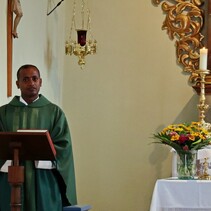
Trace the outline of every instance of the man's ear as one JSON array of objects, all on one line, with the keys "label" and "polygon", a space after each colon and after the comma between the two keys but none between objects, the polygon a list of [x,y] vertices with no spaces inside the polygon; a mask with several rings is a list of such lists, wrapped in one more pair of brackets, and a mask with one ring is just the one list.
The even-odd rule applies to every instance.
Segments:
[{"label": "man's ear", "polygon": [[19,85],[19,81],[16,81],[17,88],[19,89],[20,88]]}]

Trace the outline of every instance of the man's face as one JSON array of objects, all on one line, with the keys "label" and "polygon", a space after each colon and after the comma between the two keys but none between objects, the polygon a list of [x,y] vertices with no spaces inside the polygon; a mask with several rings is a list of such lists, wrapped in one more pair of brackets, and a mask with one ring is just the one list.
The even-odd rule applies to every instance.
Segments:
[{"label": "man's face", "polygon": [[24,100],[31,99],[35,100],[38,96],[39,91],[42,84],[42,80],[39,75],[38,71],[33,67],[29,67],[31,68],[23,69],[21,70],[19,74],[19,78],[16,82],[17,87],[21,90],[21,96],[22,96]]}]

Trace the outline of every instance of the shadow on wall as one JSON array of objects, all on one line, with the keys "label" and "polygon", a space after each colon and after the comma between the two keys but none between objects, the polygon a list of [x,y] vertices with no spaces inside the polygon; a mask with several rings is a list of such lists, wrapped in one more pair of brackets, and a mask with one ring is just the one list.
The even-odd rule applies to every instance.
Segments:
[{"label": "shadow on wall", "polygon": [[[198,108],[197,108],[199,97],[196,93],[192,97],[182,110],[177,116],[172,124],[189,122],[194,121],[198,121]],[[160,178],[162,176],[163,162],[167,160],[169,156],[171,156],[170,148],[168,147],[161,147],[160,145],[159,149],[157,144],[154,144],[154,147],[152,152],[149,158],[149,161],[151,165],[155,166],[156,170],[155,169],[156,174],[155,176],[156,178]],[[159,125],[156,131],[160,131],[165,127],[168,125]],[[169,174],[171,174],[171,169],[169,169]],[[211,109],[210,111],[210,117],[211,115]],[[153,138],[152,141],[153,143]]]},{"label": "shadow on wall", "polygon": [[199,102],[199,96],[196,94],[194,94],[187,104],[185,106],[182,111],[178,114],[173,123],[173,124],[180,123],[190,122],[194,121],[198,121],[199,120],[198,116],[199,118],[199,112],[197,106]]},{"label": "shadow on wall", "polygon": [[211,95],[206,95],[206,104],[210,105],[209,106],[209,108],[208,108],[206,113],[205,114],[206,118],[205,116],[205,121],[211,123]]},{"label": "shadow on wall", "polygon": [[154,148],[149,158],[149,161],[151,165],[155,166],[155,171],[156,173],[155,178],[161,178],[163,174],[162,174],[164,166],[163,168],[163,162],[167,160],[169,156],[170,150],[170,148],[164,146],[163,148],[160,144],[158,147],[158,144],[154,144]]}]

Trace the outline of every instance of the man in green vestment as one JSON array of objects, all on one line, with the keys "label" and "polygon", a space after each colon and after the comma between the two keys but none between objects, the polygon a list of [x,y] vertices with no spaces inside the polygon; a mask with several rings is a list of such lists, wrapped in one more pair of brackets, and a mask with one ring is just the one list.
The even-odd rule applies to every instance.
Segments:
[{"label": "man in green vestment", "polygon": [[[7,104],[0,107],[0,131],[16,132],[19,129],[44,129],[49,131],[56,151],[56,158],[55,162],[47,161],[43,167],[42,164],[43,161],[21,161],[21,163],[24,167],[24,182],[21,194],[23,211],[62,211],[63,206],[73,205],[77,204],[76,194],[75,179],[74,166],[72,148],[70,134],[68,124],[64,113],[61,108],[47,100],[43,95],[39,94],[39,91],[42,84],[42,80],[40,77],[40,72],[36,66],[32,65],[24,65],[18,69],[16,85],[21,90],[21,96],[16,96]],[[0,211],[10,211],[10,199],[11,189],[8,180],[8,165],[10,165],[10,161],[0,160]],[[41,162],[41,166],[37,165]]]}]

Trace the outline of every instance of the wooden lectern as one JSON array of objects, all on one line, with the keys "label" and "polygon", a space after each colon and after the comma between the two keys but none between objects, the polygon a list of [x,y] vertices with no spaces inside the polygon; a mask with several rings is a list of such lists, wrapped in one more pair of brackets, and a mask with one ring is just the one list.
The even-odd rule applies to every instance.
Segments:
[{"label": "wooden lectern", "polygon": [[9,166],[8,171],[8,181],[11,186],[11,211],[21,211],[21,187],[24,182],[24,166],[20,166],[20,161],[27,160],[55,160],[56,152],[52,141],[50,135],[48,131],[42,132],[39,131],[33,132],[33,130],[29,130],[28,132],[0,132],[0,160],[12,160],[12,166]]}]

